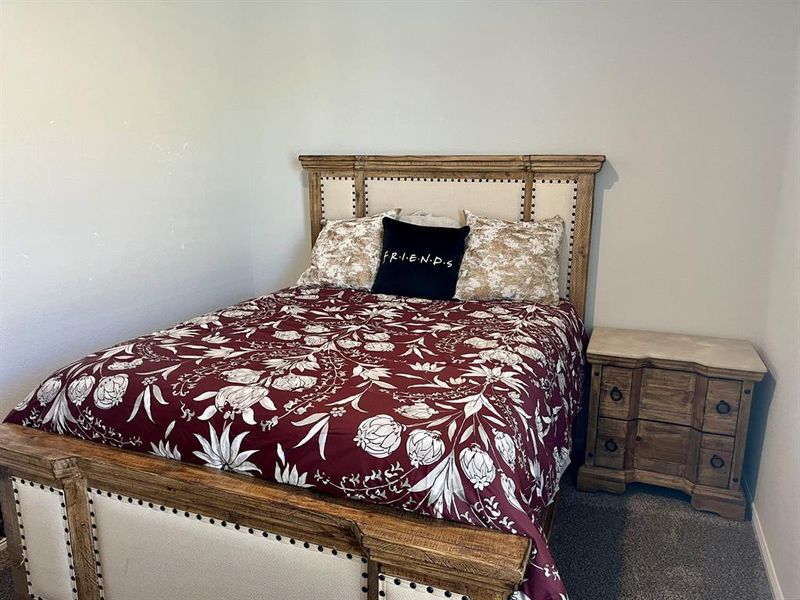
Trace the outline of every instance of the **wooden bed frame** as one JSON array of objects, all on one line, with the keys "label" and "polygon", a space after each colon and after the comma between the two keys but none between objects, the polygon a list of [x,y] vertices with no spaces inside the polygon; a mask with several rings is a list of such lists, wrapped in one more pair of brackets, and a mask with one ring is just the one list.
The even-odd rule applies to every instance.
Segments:
[{"label": "wooden bed frame", "polygon": [[[333,498],[313,492],[3,423],[0,428],[0,493],[16,599],[39,598],[46,600],[149,600],[141,590],[160,584],[161,598],[254,597],[252,590],[258,588],[260,597],[412,600],[426,598],[505,599],[521,583],[531,545],[527,538],[419,516],[369,504]],[[430,205],[463,193],[467,205],[491,208],[490,213],[530,220],[556,212],[565,218],[568,233],[564,295],[584,314],[594,183],[604,156],[300,156],[300,161],[308,174],[312,241],[327,219],[373,214],[385,203],[408,197],[400,208]],[[550,532],[554,510],[550,505],[543,526]],[[165,575],[152,566],[180,565]],[[387,182],[398,190],[386,197]],[[263,575],[246,568],[262,565]]]}]

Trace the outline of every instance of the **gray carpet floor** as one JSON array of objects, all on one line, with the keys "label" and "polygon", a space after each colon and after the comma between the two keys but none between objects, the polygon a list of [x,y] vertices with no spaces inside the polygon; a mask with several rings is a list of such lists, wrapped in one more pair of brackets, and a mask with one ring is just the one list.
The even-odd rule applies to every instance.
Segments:
[{"label": "gray carpet floor", "polygon": [[556,563],[572,600],[770,600],[772,596],[751,522],[736,522],[692,509],[686,495],[650,486],[629,485],[624,495],[616,495],[602,492],[588,493],[576,491],[573,477],[568,474],[562,487],[563,493],[557,514],[551,544]]},{"label": "gray carpet floor", "polygon": [[[584,493],[576,490],[573,477],[568,473],[562,486],[563,491],[551,544],[555,559],[572,600],[768,600],[772,597],[750,521],[734,522],[692,509],[683,494],[647,486],[631,485],[623,496],[604,493]],[[7,571],[0,574],[0,600],[12,600],[10,577]]]},{"label": "gray carpet floor", "polygon": [[0,600],[13,600],[12,583],[9,570],[7,569],[0,573]]}]

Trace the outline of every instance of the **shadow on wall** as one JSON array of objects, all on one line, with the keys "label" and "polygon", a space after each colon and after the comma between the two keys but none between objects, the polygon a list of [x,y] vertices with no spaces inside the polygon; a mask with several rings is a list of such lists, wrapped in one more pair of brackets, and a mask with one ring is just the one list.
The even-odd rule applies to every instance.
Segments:
[{"label": "shadow on wall", "polygon": [[763,380],[756,385],[756,393],[751,404],[751,412],[744,465],[745,476],[744,480],[746,492],[748,496],[748,502],[752,502],[755,496],[758,482],[759,468],[761,460],[769,410],[775,393],[776,381],[770,372],[767,372]]},{"label": "shadow on wall", "polygon": [[302,192],[302,197],[297,200],[303,204],[303,235],[301,239],[296,239],[291,242],[296,246],[296,251],[292,253],[293,259],[291,263],[287,264],[284,272],[283,279],[287,281],[287,285],[294,285],[296,280],[303,271],[309,266],[311,246],[310,210],[309,197],[309,186],[308,179],[305,175],[296,156],[294,158],[294,165],[295,177],[299,179]]},{"label": "shadow on wall", "polygon": [[611,189],[618,180],[619,176],[612,163],[607,159],[596,177],[595,185],[594,206],[590,247],[590,259],[588,270],[587,293],[585,307],[585,324],[587,333],[591,331],[594,321],[594,315],[599,253],[602,228],[604,196],[605,192]]},{"label": "shadow on wall", "polygon": [[[269,239],[260,240],[262,222],[254,223],[254,246],[253,251],[257,261],[261,261],[261,274],[255,277],[255,294],[259,296],[272,293],[286,287],[293,286],[301,273],[309,266],[311,246],[310,241],[310,215],[308,182],[295,153],[287,153],[282,156],[290,172],[286,177],[276,175],[274,179],[280,183],[261,191],[263,197],[255,198],[255,202],[268,202],[273,197],[281,197],[287,208],[274,209],[281,213],[279,217],[284,218],[287,212],[293,213],[289,218],[296,218],[294,211],[300,207],[301,223],[294,221],[278,226],[269,221],[273,233]],[[279,249],[286,259],[277,261],[268,250]],[[264,211],[262,218],[269,220],[270,214]],[[284,191],[297,189],[287,197]],[[266,275],[269,283],[263,279],[261,275]]]},{"label": "shadow on wall", "polygon": [[[587,335],[590,335],[594,320],[595,292],[597,281],[597,267],[602,227],[602,220],[604,193],[613,187],[620,177],[610,161],[606,160],[601,170],[596,177],[589,266],[588,272],[584,322]],[[584,383],[581,409],[578,414],[573,429],[574,433],[573,460],[579,465],[583,464],[586,440],[586,428],[588,419],[589,387],[590,377],[586,376]],[[584,365],[588,374],[588,365]]]}]

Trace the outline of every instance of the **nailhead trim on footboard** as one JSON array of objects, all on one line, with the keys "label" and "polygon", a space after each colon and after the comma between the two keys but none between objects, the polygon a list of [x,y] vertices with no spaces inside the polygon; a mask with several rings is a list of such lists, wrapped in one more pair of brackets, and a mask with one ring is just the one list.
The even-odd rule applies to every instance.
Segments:
[{"label": "nailhead trim on footboard", "polygon": [[306,549],[311,552],[322,553],[353,561],[360,561],[363,565],[361,574],[363,581],[361,590],[364,594],[368,594],[368,574],[367,569],[368,559],[362,556],[302,540],[289,536],[274,533],[190,511],[183,511],[167,505],[150,502],[137,498],[97,488],[87,488],[91,513],[93,534],[92,538],[101,598],[104,598],[103,589],[101,555],[98,543],[98,537],[95,532],[96,528],[93,494],[117,500],[118,502],[145,507],[157,512],[168,513],[184,518],[205,523],[224,529],[239,531],[244,535],[250,535],[272,540],[288,545]]},{"label": "nailhead trim on footboard", "polygon": [[75,585],[76,580],[73,559],[70,534],[67,517],[64,491],[54,487],[17,477],[11,477],[14,500],[20,535],[22,555],[29,597],[33,600],[48,600],[32,592],[33,587],[31,577],[25,528],[19,494],[19,486],[37,487],[41,490],[58,496],[67,551],[67,555],[71,586],[71,592],[74,600],[78,600],[78,591]]},{"label": "nailhead trim on footboard", "polygon": [[393,577],[385,574],[378,575],[379,585],[378,597],[383,598],[390,596],[391,591],[387,591],[387,586],[393,586],[400,589],[412,590],[431,598],[440,598],[458,600],[470,600],[468,596],[457,594],[445,589],[429,586],[397,577]]}]

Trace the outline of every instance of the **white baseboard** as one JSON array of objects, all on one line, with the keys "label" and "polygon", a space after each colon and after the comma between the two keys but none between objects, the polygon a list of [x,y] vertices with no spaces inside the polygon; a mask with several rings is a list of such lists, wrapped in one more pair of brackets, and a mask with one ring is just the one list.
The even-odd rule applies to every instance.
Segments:
[{"label": "white baseboard", "polygon": [[751,507],[752,523],[755,535],[761,554],[762,559],[774,600],[785,600],[775,569],[766,539],[759,518],[757,508],[749,492],[747,485],[744,485],[744,490]]}]

